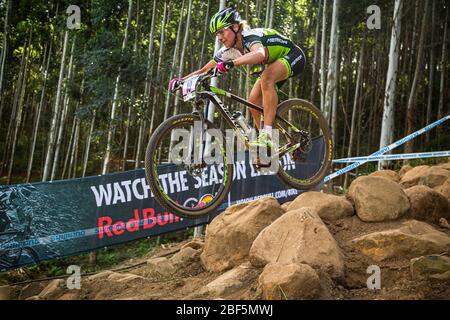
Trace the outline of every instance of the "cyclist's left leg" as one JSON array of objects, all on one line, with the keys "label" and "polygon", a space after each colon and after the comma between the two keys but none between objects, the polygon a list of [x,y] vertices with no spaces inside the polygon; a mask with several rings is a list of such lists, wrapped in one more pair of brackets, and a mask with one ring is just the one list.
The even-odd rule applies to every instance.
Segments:
[{"label": "cyclist's left leg", "polygon": [[267,67],[264,71],[261,76],[261,86],[263,99],[264,115],[264,126],[272,126],[275,118],[276,112],[276,108],[278,104],[278,96],[276,86],[275,86],[277,82],[282,81],[286,79],[290,76],[290,70],[287,66],[285,62],[280,59],[274,62]]}]

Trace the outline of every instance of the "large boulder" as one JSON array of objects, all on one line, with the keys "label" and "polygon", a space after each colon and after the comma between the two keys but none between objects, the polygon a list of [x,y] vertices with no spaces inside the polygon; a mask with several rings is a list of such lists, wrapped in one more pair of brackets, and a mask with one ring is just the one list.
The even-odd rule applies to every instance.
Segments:
[{"label": "large boulder", "polygon": [[354,202],[356,213],[360,219],[366,222],[379,222],[389,220],[394,220],[407,213],[410,208],[410,204],[408,198],[402,188],[396,183],[386,178],[369,176],[356,178],[351,184],[347,196]]},{"label": "large boulder", "polygon": [[393,181],[394,182],[398,183],[401,179],[400,175],[396,172],[392,170],[380,170],[372,173],[368,176],[383,177]]},{"label": "large boulder", "polygon": [[266,197],[258,200],[243,204],[232,206],[214,219],[208,226],[206,230],[205,245],[201,255],[201,261],[206,270],[216,272],[220,272],[241,264],[248,256],[251,245],[260,232],[266,227],[281,216],[285,212],[275,198],[271,197]]},{"label": "large boulder", "polygon": [[323,269],[333,277],[342,277],[344,268],[343,256],[337,243],[325,225],[315,211],[311,208],[306,207],[291,211],[289,211],[261,232],[254,242],[250,250],[250,260],[253,265],[257,267],[262,267],[271,262],[276,262],[284,264],[300,264],[305,263],[317,269]]},{"label": "large boulder", "polygon": [[427,187],[433,188],[441,186],[444,183],[450,178],[450,171],[443,168],[433,166],[428,169],[424,175],[420,177],[419,182],[419,184],[429,186]]},{"label": "large boulder", "polygon": [[275,263],[268,263],[265,267],[258,280],[258,290],[264,300],[288,300],[311,299],[319,298],[322,290],[319,277],[313,268],[305,264],[297,264],[293,263],[289,264]]},{"label": "large boulder", "polygon": [[443,184],[437,187],[433,188],[435,190],[447,198],[447,199],[450,203],[450,179],[447,179]]},{"label": "large boulder", "polygon": [[213,297],[223,297],[234,293],[244,288],[250,282],[256,279],[260,272],[257,268],[253,267],[249,262],[246,262],[226,272],[208,284],[200,290],[200,294],[204,295],[207,294]]},{"label": "large boulder", "polygon": [[423,165],[422,166],[418,166],[413,168],[409,170],[403,175],[401,180],[400,183],[404,188],[409,188],[419,183],[421,177],[424,176],[430,167],[431,166]]},{"label": "large boulder", "polygon": [[411,217],[415,219],[432,222],[433,223],[439,223],[440,218],[446,218],[446,219],[450,217],[450,206],[448,201],[443,195],[436,191],[424,185],[418,185],[407,189],[405,191],[410,201],[411,206],[410,213]]},{"label": "large boulder", "polygon": [[343,196],[337,196],[324,193],[320,192],[305,192],[299,196],[288,206],[287,211],[299,209],[305,207],[310,207],[315,209],[320,218],[328,220],[334,220],[348,216],[353,215],[354,211],[352,204]]},{"label": "large boulder", "polygon": [[409,165],[404,165],[399,171],[399,175],[402,179],[403,177],[406,173],[412,169],[413,169],[413,167]]},{"label": "large boulder", "polygon": [[281,203],[281,207],[284,211],[288,211],[288,209],[289,205],[293,202],[291,201],[287,201],[289,202],[286,202],[282,204]]},{"label": "large boulder", "polygon": [[429,255],[412,259],[410,262],[410,266],[411,276],[414,278],[430,278],[450,280],[450,257],[443,255]]},{"label": "large boulder", "polygon": [[450,248],[450,237],[442,232],[438,231],[426,223],[414,220],[410,220],[403,223],[403,226],[397,229],[371,233],[351,240],[351,244],[363,254],[371,258],[376,261],[382,261],[391,258],[407,258],[409,259],[423,255],[440,253],[444,252]]}]

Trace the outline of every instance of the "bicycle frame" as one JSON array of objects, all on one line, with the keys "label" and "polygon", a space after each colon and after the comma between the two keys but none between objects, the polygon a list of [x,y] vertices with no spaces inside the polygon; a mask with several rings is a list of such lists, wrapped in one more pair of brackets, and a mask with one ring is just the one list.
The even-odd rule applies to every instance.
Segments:
[{"label": "bicycle frame", "polygon": [[[218,95],[225,96],[242,104],[263,114],[264,109],[227,91],[211,86],[206,86],[207,91],[201,91],[197,92],[197,99],[203,99],[212,102],[219,111],[230,127],[236,132],[240,132],[239,128],[235,121],[233,120],[232,115],[228,107],[218,97]],[[281,157],[288,153],[297,149],[300,145],[300,143],[294,144],[289,143],[277,150],[273,155],[273,157]],[[299,134],[300,130],[293,125],[287,120],[276,114],[276,119],[279,121],[284,123],[295,132]],[[249,138],[242,134],[238,134],[238,135],[247,148],[251,148]],[[276,127],[291,139],[293,137],[282,127],[278,125]]]}]

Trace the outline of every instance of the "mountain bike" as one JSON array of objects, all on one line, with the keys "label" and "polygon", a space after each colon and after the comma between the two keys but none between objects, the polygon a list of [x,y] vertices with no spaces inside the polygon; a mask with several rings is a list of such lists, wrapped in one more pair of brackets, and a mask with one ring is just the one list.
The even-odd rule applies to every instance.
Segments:
[{"label": "mountain bike", "polygon": [[[222,204],[230,190],[234,174],[234,152],[233,141],[226,139],[225,130],[232,132],[240,143],[249,149],[251,140],[248,123],[240,112],[233,111],[218,97],[226,97],[260,113],[263,120],[263,108],[241,98],[229,92],[210,85],[210,79],[219,76],[214,68],[206,74],[194,76],[177,83],[174,92],[181,89],[184,101],[194,100],[193,113],[176,115],[161,123],[152,135],[148,143],[145,156],[145,172],[147,181],[154,196],[160,205],[177,215],[188,218],[198,218],[210,213]],[[294,188],[304,190],[313,188],[320,184],[330,168],[332,157],[332,141],[330,131],[326,120],[318,108],[308,101],[297,99],[290,99],[279,103],[273,128],[278,130],[279,143],[270,150],[267,158],[280,163],[276,174],[288,185]],[[215,118],[211,121],[203,114],[211,102],[215,107]],[[286,161],[305,167],[308,170],[291,170]],[[256,156],[255,167],[260,170],[267,166],[267,162],[262,164]],[[184,199],[181,195],[191,185],[190,197]],[[286,160],[283,165],[280,159]]]}]

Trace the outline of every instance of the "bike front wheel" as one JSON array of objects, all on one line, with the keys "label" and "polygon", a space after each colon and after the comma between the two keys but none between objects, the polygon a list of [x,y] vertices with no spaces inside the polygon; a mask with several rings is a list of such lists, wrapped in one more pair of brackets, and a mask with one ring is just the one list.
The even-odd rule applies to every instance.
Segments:
[{"label": "bike front wheel", "polygon": [[276,114],[286,121],[277,118],[276,126],[279,130],[279,141],[280,145],[301,146],[296,149],[285,154],[282,158],[277,174],[288,185],[301,190],[311,189],[322,183],[324,178],[329,171],[331,166],[333,149],[331,134],[329,127],[325,118],[319,109],[309,102],[301,99],[292,99],[282,102],[278,107]]},{"label": "bike front wheel", "polygon": [[[222,204],[231,187],[234,171],[234,167],[226,147],[226,141],[222,132],[209,121],[201,121],[200,115],[192,114],[180,114],[172,117],[165,121],[156,129],[147,146],[145,158],[145,168],[146,178],[153,194],[159,204],[174,214],[188,218],[198,218],[212,212]],[[224,210],[228,205],[223,203]]]}]

